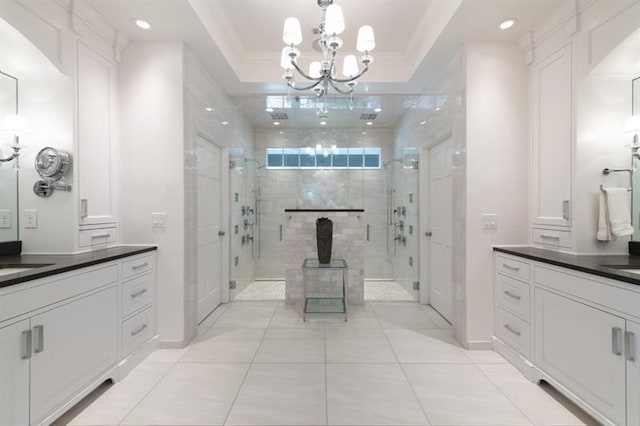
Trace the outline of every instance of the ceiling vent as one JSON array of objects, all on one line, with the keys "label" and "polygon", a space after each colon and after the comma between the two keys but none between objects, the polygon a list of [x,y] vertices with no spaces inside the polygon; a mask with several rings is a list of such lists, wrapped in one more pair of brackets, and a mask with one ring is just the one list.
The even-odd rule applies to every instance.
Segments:
[{"label": "ceiling vent", "polygon": [[371,121],[376,119],[378,114],[376,113],[362,113],[360,117],[361,120]]},{"label": "ceiling vent", "polygon": [[278,112],[274,112],[270,114],[273,120],[286,120],[288,119],[288,115],[286,113]]}]

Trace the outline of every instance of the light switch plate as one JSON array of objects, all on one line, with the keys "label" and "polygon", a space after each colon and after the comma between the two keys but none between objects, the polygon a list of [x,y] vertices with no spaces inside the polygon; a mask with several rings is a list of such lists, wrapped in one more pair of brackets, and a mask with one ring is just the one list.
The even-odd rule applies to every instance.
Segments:
[{"label": "light switch plate", "polygon": [[163,229],[167,227],[167,213],[165,212],[152,212],[151,215],[151,222],[152,228],[161,229]]},{"label": "light switch plate", "polygon": [[498,218],[497,214],[484,214],[482,215],[483,223],[483,229],[486,230],[497,230],[498,226]]},{"label": "light switch plate", "polygon": [[11,211],[9,210],[0,210],[0,228],[11,228]]},{"label": "light switch plate", "polygon": [[33,209],[25,209],[24,212],[24,217],[25,221],[24,228],[27,229],[36,229],[37,227],[37,210]]}]

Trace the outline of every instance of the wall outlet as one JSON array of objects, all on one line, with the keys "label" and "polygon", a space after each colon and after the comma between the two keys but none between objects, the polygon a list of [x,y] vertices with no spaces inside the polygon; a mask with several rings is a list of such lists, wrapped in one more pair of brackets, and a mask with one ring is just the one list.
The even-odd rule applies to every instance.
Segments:
[{"label": "wall outlet", "polygon": [[167,227],[167,213],[165,212],[152,212],[151,215],[151,222],[152,228],[159,229],[163,229]]},{"label": "wall outlet", "polygon": [[11,211],[9,210],[0,210],[0,228],[11,228]]},{"label": "wall outlet", "polygon": [[37,227],[37,210],[33,209],[25,209],[24,212],[24,217],[25,221],[24,228],[29,229],[36,229]]},{"label": "wall outlet", "polygon": [[484,214],[482,215],[483,225],[483,229],[486,230],[497,230],[498,226],[498,218],[497,214]]}]

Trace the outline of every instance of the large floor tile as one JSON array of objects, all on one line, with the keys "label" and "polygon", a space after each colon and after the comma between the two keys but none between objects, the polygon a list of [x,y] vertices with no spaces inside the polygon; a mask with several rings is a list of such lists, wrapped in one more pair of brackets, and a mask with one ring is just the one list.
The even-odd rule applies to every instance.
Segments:
[{"label": "large floor tile", "polygon": [[452,324],[447,321],[443,316],[430,305],[419,305],[423,310],[427,316],[438,328],[443,329],[452,329]]},{"label": "large floor tile", "polygon": [[274,313],[278,306],[276,305],[266,306],[259,304],[242,304],[238,305],[234,304],[224,312],[220,318],[214,323],[212,327],[218,327],[227,328],[231,327],[254,328],[267,328],[272,318]]},{"label": "large floor tile", "polygon": [[325,332],[326,358],[327,362],[389,363],[396,363],[398,362],[389,342],[381,329],[339,328],[332,328],[326,327]]},{"label": "large floor tile", "polygon": [[523,415],[474,364],[403,364],[402,366],[430,422],[435,425],[490,425],[495,426],[502,425],[506,426],[527,425],[532,424]]},{"label": "large floor tile", "polygon": [[269,329],[266,334],[255,357],[254,362],[262,363],[267,362],[292,362],[321,363],[325,361],[324,329],[319,329],[310,328],[308,329]]},{"label": "large floor tile", "polygon": [[326,405],[325,364],[253,364],[239,393],[230,413],[226,425],[326,425]]},{"label": "large floor tile", "polygon": [[124,420],[124,425],[223,425],[228,414],[235,396],[244,378],[249,364],[178,363],[171,370]]},{"label": "large floor tile", "polygon": [[344,316],[340,314],[327,314],[325,317],[325,327],[337,327],[344,328],[342,327],[361,328],[380,328],[380,324],[372,309],[367,305],[355,305],[348,307],[348,316],[347,321],[344,320]]},{"label": "large floor tile", "polygon": [[126,378],[110,387],[72,420],[67,424],[74,425],[104,425],[119,424],[144,397],[168,372],[174,364],[168,363],[156,363],[145,361],[132,370]]},{"label": "large floor tile", "polygon": [[384,331],[400,363],[471,363],[471,360],[465,354],[465,352],[454,339],[440,330],[434,329],[386,329]]},{"label": "large floor tile", "polygon": [[430,319],[422,308],[417,303],[372,303],[373,310],[382,328],[408,328],[435,329],[439,327]]},{"label": "large floor tile", "polygon": [[307,315],[306,321],[303,321],[303,316],[302,312],[303,308],[301,305],[287,305],[277,308],[269,326],[271,328],[324,328],[324,314],[311,314]]},{"label": "large floor tile", "polygon": [[540,386],[527,380],[517,369],[510,364],[478,364],[477,366],[528,419],[536,425],[597,425],[598,423],[586,414],[577,409],[573,412],[569,410]]},{"label": "large floor tile", "polygon": [[199,327],[211,327],[224,313],[228,309],[230,305],[228,304],[221,304],[216,307],[216,309],[200,322]]},{"label": "large floor tile", "polygon": [[200,336],[189,348],[187,352],[181,359],[182,362],[237,362],[244,363],[252,361],[257,351],[266,329],[248,328],[232,328],[212,327],[204,335]]},{"label": "large floor tile", "polygon": [[157,362],[164,363],[162,362],[173,363],[178,362],[187,352],[189,348],[184,348],[180,349],[160,349],[153,352],[145,359],[145,362],[150,362],[152,363]]},{"label": "large floor tile", "polygon": [[332,425],[424,425],[429,424],[404,374],[399,365],[379,364],[327,364],[327,389],[328,423]]},{"label": "large floor tile", "polygon": [[473,363],[480,364],[505,364],[509,362],[498,353],[492,350],[469,350],[465,352],[465,353]]}]

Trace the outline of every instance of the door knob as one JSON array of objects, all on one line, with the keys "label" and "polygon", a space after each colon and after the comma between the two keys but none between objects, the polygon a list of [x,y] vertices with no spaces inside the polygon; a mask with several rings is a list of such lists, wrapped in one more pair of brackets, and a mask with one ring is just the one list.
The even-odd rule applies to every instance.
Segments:
[{"label": "door knob", "polygon": [[221,230],[218,232],[219,237],[220,236],[221,237],[225,236],[225,231]]},{"label": "door knob", "polygon": [[433,235],[431,231],[427,231],[429,232],[425,232],[425,236],[429,238],[433,236],[431,235]]}]

